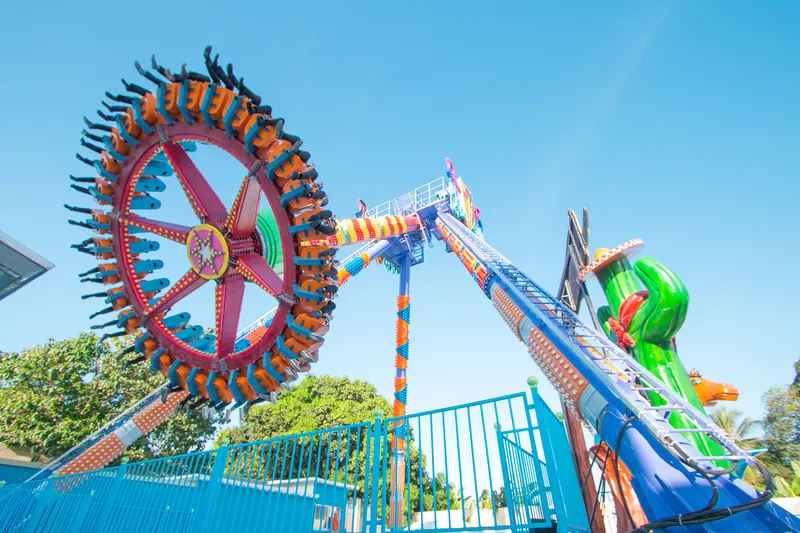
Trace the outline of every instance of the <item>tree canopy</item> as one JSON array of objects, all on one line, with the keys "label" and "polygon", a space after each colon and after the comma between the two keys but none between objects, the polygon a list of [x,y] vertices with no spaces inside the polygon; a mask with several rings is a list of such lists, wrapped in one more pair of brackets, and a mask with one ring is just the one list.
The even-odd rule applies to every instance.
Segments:
[{"label": "tree canopy", "polygon": [[[318,477],[355,484],[361,492],[364,488],[367,450],[373,450],[374,443],[366,425],[347,430],[302,436],[311,432],[364,423],[372,423],[378,411],[387,417],[392,411],[388,401],[377,393],[375,386],[367,382],[338,377],[309,375],[299,385],[284,393],[276,404],[265,404],[254,406],[240,425],[220,433],[216,443],[227,442],[233,445],[301,434],[290,441],[277,441],[270,446],[275,449],[267,473],[260,464],[248,473],[275,479]],[[447,487],[444,474],[437,474],[434,480],[428,469],[427,459],[415,445],[413,431],[407,439],[407,471],[410,481],[406,486],[406,497],[411,499],[411,512],[438,509],[460,509],[460,502],[452,483]],[[386,465],[390,465],[391,446],[383,446],[382,453],[386,454]],[[382,502],[388,502],[388,489],[381,480]],[[327,465],[337,463],[328,457],[337,458],[341,468],[334,472]],[[292,442],[284,452],[280,446],[282,442]],[[420,504],[420,485],[423,493]],[[434,503],[434,483],[436,496]]]},{"label": "tree canopy", "polygon": [[251,408],[242,424],[220,434],[220,438],[228,436],[232,444],[242,443],[366,422],[374,421],[376,410],[381,410],[387,417],[391,412],[391,407],[388,401],[377,393],[375,386],[365,381],[333,377],[308,375],[298,386],[281,394],[280,399],[276,404],[261,404]]},{"label": "tree canopy", "polygon": [[800,461],[800,359],[794,365],[796,374],[792,383],[784,387],[773,387],[763,397],[766,413],[762,425],[764,432],[764,443],[769,450],[759,458],[772,473],[788,479],[793,479],[792,461]]},{"label": "tree canopy", "polygon": [[[51,340],[43,345],[16,353],[3,353],[0,357],[0,440],[9,445],[30,449],[35,455],[53,459],[67,450],[164,382],[163,376],[153,373],[147,364],[136,364],[127,369],[119,357],[122,348],[131,344],[134,339],[126,337],[101,343],[95,334],[82,334],[77,337],[59,341]],[[124,454],[132,460],[140,460],[201,450],[214,433],[213,421],[205,418],[197,410],[178,414],[132,445]]]}]

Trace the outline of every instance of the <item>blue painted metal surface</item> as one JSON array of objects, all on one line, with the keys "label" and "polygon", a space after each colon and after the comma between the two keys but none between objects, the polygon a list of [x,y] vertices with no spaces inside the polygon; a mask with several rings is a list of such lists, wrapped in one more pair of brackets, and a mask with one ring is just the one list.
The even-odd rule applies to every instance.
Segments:
[{"label": "blue painted metal surface", "polygon": [[36,463],[32,464],[19,461],[7,461],[0,459],[0,482],[8,484],[24,482],[27,478],[36,473],[39,469]]},{"label": "blue painted metal surface", "polygon": [[[401,420],[408,428],[408,458],[405,464],[405,514],[400,530],[411,527],[444,532],[469,531],[526,531],[550,527],[550,516],[571,516],[584,510],[578,493],[574,502],[551,487],[552,496],[518,500],[514,488],[532,479],[537,491],[546,487],[543,464],[560,464],[560,459],[547,454],[547,447],[536,447],[537,439],[545,443],[539,409],[545,409],[557,421],[546,429],[566,440],[564,428],[535,394],[533,403],[522,393],[428,412],[295,435],[89,472],[0,487],[0,533],[44,532],[168,532],[269,531],[310,533],[316,531],[391,531],[387,528],[391,449],[394,429]],[[482,511],[470,508],[485,488],[491,495]],[[524,518],[520,505],[535,503],[537,514]],[[512,509],[507,513],[501,504],[501,486]],[[559,468],[550,478],[563,483],[566,473]],[[515,517],[510,526],[509,513]]]}]

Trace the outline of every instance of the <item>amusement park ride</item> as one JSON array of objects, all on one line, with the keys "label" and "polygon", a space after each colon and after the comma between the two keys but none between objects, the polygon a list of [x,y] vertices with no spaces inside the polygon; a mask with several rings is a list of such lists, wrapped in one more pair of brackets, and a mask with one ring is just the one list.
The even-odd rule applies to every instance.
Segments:
[{"label": "amusement park ride", "polygon": [[[447,159],[447,175],[370,210],[361,202],[357,218],[337,220],[327,207],[327,197],[299,137],[285,132],[284,123],[229,67],[224,70],[206,49],[207,75],[182,69],[173,73],[153,60],[151,70],[135,65],[151,88],[124,82],[125,94],[108,94],[98,122],[87,120],[81,143],[89,156],[77,155],[97,176],[73,178],[72,188],[98,203],[94,208],[66,206],[70,211],[87,216],[69,222],[95,234],[72,247],[99,260],[81,279],[104,285],[104,290],[83,296],[103,302],[95,316],[116,314],[97,328],[112,328],[103,338],[135,334],[136,341],[125,354],[164,375],[170,382],[48,467],[47,472],[74,473],[103,467],[174,412],[177,405],[205,403],[219,410],[271,401],[317,361],[335,309],[334,299],[343,284],[374,262],[399,273],[394,415],[405,413],[410,310],[409,273],[433,240],[444,241],[559,393],[569,420],[590,430],[599,439],[590,456],[612,465],[604,474],[636,531],[800,531],[800,521],[770,501],[772,485],[762,465],[705,416],[703,406],[718,400],[735,399],[736,390],[686,372],[677,354],[675,335],[684,320],[689,296],[680,278],[654,259],[629,260],[643,244],[636,239],[610,250],[601,249],[589,262],[588,227],[571,213],[567,263],[557,300],[484,241],[480,216],[466,185]],[[245,174],[232,205],[226,207],[190,156],[198,147],[221,150],[244,166]],[[198,220],[194,227],[169,221],[159,197],[168,177],[181,186]],[[195,324],[181,301],[206,283],[214,286],[214,322],[210,330]],[[185,248],[188,259],[184,274],[173,283],[156,273],[165,263],[156,257],[160,246],[154,235]],[[271,294],[276,306],[249,327],[239,328],[244,289]],[[596,276],[609,303],[593,315],[597,328],[586,326],[578,315],[588,276]],[[767,492],[757,492],[736,475],[742,463],[758,469],[767,481]],[[401,426],[394,431],[392,468],[403,469],[406,430]],[[402,515],[402,480],[392,490],[392,515]],[[334,259],[340,247],[361,243],[362,247],[341,262]]]}]

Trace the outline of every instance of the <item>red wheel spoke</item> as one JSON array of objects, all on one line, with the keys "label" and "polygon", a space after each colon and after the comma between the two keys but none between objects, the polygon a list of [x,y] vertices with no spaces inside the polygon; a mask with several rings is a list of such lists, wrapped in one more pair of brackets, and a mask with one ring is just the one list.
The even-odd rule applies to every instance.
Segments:
[{"label": "red wheel spoke", "polygon": [[244,277],[272,295],[277,297],[283,293],[283,289],[284,281],[268,264],[265,258],[258,254],[252,252],[241,256],[237,258],[236,270]]},{"label": "red wheel spoke", "polygon": [[193,292],[198,288],[207,282],[207,280],[199,276],[195,271],[190,269],[164,294],[154,304],[146,309],[146,313],[149,317],[155,315],[167,308],[172,306]]},{"label": "red wheel spoke", "polygon": [[198,218],[214,222],[223,222],[227,215],[227,210],[222,202],[203,176],[183,147],[177,144],[167,142],[162,145],[163,150],[176,174],[187,197]]},{"label": "red wheel spoke", "polygon": [[241,311],[245,284],[243,278],[239,276],[226,277],[223,283],[218,284],[216,288],[215,301],[217,336],[217,357],[221,359],[233,353]]},{"label": "red wheel spoke", "polygon": [[225,222],[225,226],[234,238],[247,237],[255,231],[261,196],[261,188],[259,183],[255,176],[248,175],[244,179],[233,205],[229,213]]},{"label": "red wheel spoke", "polygon": [[191,228],[186,226],[159,221],[149,219],[132,215],[125,217],[120,217],[120,222],[126,225],[133,226],[143,229],[157,235],[185,245],[189,232]]}]

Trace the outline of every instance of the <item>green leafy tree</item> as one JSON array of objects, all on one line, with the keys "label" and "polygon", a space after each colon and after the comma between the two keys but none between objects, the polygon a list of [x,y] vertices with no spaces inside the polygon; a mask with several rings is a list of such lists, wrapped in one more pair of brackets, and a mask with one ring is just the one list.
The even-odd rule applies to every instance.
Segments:
[{"label": "green leafy tree", "polygon": [[[375,443],[368,425],[352,426],[375,421],[376,410],[386,414],[392,411],[388,401],[377,393],[375,386],[367,382],[334,377],[309,375],[297,386],[281,395],[278,403],[254,406],[240,425],[220,433],[217,446],[224,441],[234,445],[270,439],[272,441],[257,446],[265,449],[255,460],[239,462],[247,467],[238,467],[238,475],[262,480],[297,479],[317,477],[355,485],[360,497],[370,498],[371,494],[364,494],[364,481],[367,477],[366,457],[374,451]],[[428,470],[427,460],[415,444],[412,430],[406,439],[406,471],[401,474],[410,478],[406,483],[406,499],[410,498],[411,513],[421,510],[447,509],[448,498],[453,505],[456,500],[453,485],[447,484],[444,473],[436,475],[434,499],[434,481]],[[387,467],[391,464],[391,436],[381,448]],[[380,479],[379,493],[387,513],[389,492]],[[330,432],[316,431],[351,426],[347,429]],[[420,503],[420,485],[423,493]]]},{"label": "green leafy tree", "polygon": [[[163,376],[154,374],[148,365],[136,364],[127,369],[119,357],[121,350],[133,342],[133,338],[122,338],[103,343],[93,334],[82,334],[77,337],[59,341],[51,340],[43,345],[16,353],[3,353],[0,357],[0,440],[10,446],[21,447],[45,458],[57,457],[164,382]],[[124,454],[132,460],[140,460],[201,450],[214,433],[213,423],[196,411],[178,414],[132,445]]]},{"label": "green leafy tree", "polygon": [[741,443],[745,442],[751,439],[753,432],[758,428],[758,422],[749,417],[745,417],[742,412],[736,409],[729,410],[724,406],[720,406],[710,413],[711,419],[731,436],[736,442]]},{"label": "green leafy tree", "polygon": [[793,475],[791,461],[800,461],[800,359],[795,365],[796,375],[792,384],[786,387],[775,387],[769,390],[763,397],[766,413],[762,423],[764,434],[763,442],[769,451],[758,457],[773,475],[781,476],[786,479],[792,479]]},{"label": "green leafy tree", "polygon": [[220,438],[229,434],[232,444],[248,442],[309,432],[364,422],[373,422],[376,410],[381,410],[387,417],[391,412],[391,406],[385,398],[377,394],[375,386],[365,381],[323,376],[308,375],[298,386],[281,394],[280,399],[275,405],[263,404],[255,406],[251,409],[242,424],[221,433]]}]

